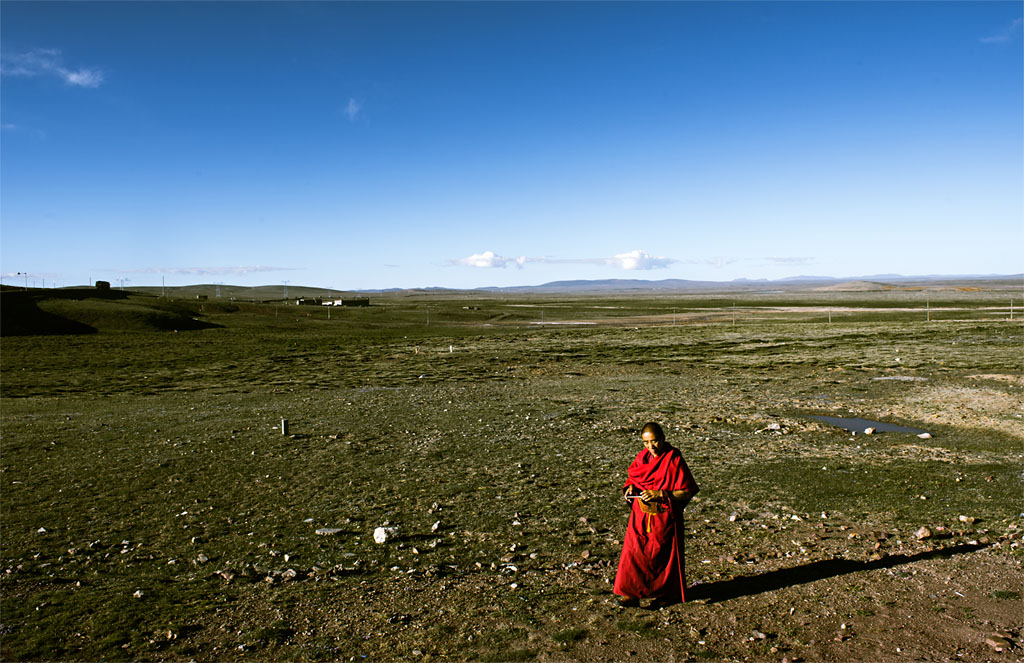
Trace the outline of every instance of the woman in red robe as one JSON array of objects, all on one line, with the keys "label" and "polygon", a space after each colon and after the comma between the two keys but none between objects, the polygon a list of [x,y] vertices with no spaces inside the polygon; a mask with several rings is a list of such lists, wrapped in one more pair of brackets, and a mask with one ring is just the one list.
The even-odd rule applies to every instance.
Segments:
[{"label": "woman in red robe", "polygon": [[661,426],[656,423],[648,423],[643,427],[641,435],[644,446],[629,467],[627,480],[623,488],[624,495],[632,505],[614,587],[614,593],[620,596],[619,604],[625,607],[638,606],[640,598],[654,598],[658,604],[665,605],[686,600],[686,587],[684,557],[684,507],[699,489],[678,449],[668,444]]}]

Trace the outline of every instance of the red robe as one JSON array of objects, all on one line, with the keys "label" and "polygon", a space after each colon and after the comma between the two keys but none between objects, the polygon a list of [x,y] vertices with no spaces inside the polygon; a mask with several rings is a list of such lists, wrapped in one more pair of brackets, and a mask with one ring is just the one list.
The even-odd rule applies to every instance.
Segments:
[{"label": "red robe", "polygon": [[[652,597],[685,601],[684,530],[683,505],[669,500],[659,514],[647,514],[640,509],[639,500],[631,500],[631,510],[613,591],[620,596],[640,598]],[[641,451],[630,465],[624,491],[634,485],[636,493],[642,490],[688,490],[693,496],[699,489],[678,449],[671,448],[654,458],[646,449]]]}]

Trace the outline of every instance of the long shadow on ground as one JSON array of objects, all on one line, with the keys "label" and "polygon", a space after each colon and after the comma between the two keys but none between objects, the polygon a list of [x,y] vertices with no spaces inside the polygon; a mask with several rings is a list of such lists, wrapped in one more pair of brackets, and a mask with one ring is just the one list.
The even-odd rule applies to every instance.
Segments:
[{"label": "long shadow on ground", "polygon": [[985,548],[992,544],[963,544],[910,555],[893,555],[874,561],[859,561],[843,559],[821,560],[795,567],[787,568],[752,576],[742,576],[712,583],[695,585],[687,590],[687,599],[706,599],[709,604],[781,589],[857,572],[889,568],[922,560],[951,557],[955,555],[974,552]]}]

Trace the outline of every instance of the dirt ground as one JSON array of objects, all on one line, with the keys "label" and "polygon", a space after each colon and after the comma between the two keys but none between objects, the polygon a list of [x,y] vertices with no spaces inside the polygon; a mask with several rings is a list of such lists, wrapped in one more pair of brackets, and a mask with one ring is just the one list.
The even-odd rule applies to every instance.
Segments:
[{"label": "dirt ground", "polygon": [[[4,660],[683,661],[1024,661],[1022,465],[1024,446],[1019,325],[953,322],[941,325],[885,324],[574,328],[488,332],[438,329],[427,335],[351,335],[295,329],[4,339],[0,652]],[[660,420],[689,463],[702,490],[686,510],[688,602],[660,609],[617,607],[610,594],[628,511],[617,493],[645,420]],[[932,436],[852,434],[812,420],[810,414],[858,416],[923,428]],[[386,543],[373,541],[377,527],[397,528]]]}]

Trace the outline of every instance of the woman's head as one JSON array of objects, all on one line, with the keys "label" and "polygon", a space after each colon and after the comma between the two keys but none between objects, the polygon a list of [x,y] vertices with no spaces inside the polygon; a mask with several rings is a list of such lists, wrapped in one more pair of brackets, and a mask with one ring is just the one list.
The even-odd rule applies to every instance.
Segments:
[{"label": "woman's head", "polygon": [[663,429],[658,423],[653,422],[649,422],[642,427],[641,436],[644,446],[652,455],[657,456],[668,448]]}]

